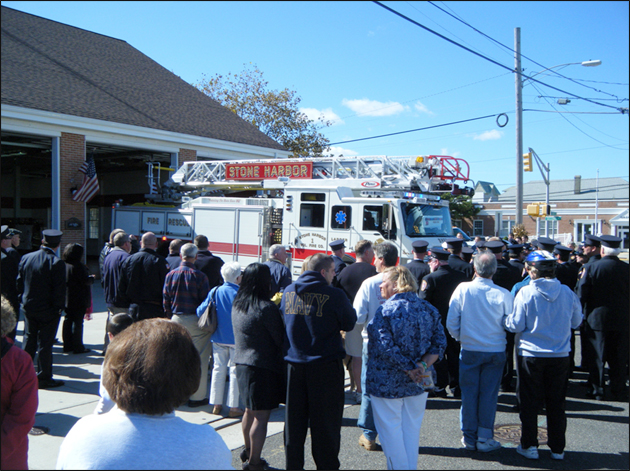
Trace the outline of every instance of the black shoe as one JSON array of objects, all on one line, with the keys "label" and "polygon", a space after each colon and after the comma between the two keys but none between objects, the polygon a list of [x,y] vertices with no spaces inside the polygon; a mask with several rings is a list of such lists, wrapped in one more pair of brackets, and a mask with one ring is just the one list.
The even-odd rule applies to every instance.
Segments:
[{"label": "black shoe", "polygon": [[256,465],[251,464],[247,461],[243,463],[242,468],[244,470],[265,470],[270,469],[269,465],[267,461],[261,457],[259,463],[255,464]]},{"label": "black shoe", "polygon": [[451,393],[453,398],[457,399],[461,399],[461,389],[458,387],[456,387],[451,389]]},{"label": "black shoe", "polygon": [[83,354],[92,352],[92,350],[90,349],[85,348],[82,350],[75,351],[72,353],[77,354]]},{"label": "black shoe", "polygon": [[209,405],[209,399],[205,398],[206,399],[198,400],[189,400],[187,404],[188,407],[192,408],[201,407],[207,405]]},{"label": "black shoe", "polygon": [[447,392],[445,389],[441,388],[436,388],[432,390],[431,393],[434,397],[446,398],[447,396]]},{"label": "black shoe", "polygon": [[61,380],[48,379],[38,380],[39,385],[38,388],[41,389],[49,389],[58,387],[62,386],[66,383],[65,382]]},{"label": "black shoe", "polygon": [[244,463],[249,460],[249,449],[243,449],[243,450],[240,454],[240,458],[243,464]]}]

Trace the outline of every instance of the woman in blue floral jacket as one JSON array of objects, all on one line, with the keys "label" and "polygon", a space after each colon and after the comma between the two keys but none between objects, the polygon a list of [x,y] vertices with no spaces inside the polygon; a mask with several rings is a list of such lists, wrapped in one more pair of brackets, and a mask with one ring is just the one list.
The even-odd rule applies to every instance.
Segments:
[{"label": "woman in blue floral jacket", "polygon": [[371,396],[376,426],[387,461],[387,469],[417,469],[419,435],[428,395],[421,384],[422,377],[432,364],[442,357],[446,346],[446,338],[437,309],[417,296],[417,281],[406,267],[396,266],[385,271],[380,288],[382,297],[388,299],[378,310],[367,328],[369,340],[368,347],[369,353],[366,377],[366,392]]}]

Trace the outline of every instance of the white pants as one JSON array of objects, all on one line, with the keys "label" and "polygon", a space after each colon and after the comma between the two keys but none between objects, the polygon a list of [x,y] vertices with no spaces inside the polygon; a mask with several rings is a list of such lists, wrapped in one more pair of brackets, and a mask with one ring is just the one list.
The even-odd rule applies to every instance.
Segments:
[{"label": "white pants", "polygon": [[235,345],[230,345],[217,343],[213,343],[213,357],[214,361],[211,379],[210,394],[209,402],[214,405],[222,405],[224,396],[224,392],[227,372],[229,366],[229,386],[227,400],[227,406],[231,408],[235,408],[239,406],[239,393],[236,374],[236,366],[233,362],[233,358],[235,351]]},{"label": "white pants", "polygon": [[419,440],[421,425],[427,402],[428,394],[425,392],[419,395],[396,399],[380,398],[372,395],[371,399],[375,424],[386,459],[387,459],[387,470],[413,470],[417,469],[419,450]]}]

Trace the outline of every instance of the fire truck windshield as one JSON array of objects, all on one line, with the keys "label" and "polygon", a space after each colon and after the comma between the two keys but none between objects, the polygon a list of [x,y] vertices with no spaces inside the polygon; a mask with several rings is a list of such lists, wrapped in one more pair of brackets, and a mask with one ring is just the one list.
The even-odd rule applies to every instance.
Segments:
[{"label": "fire truck windshield", "polygon": [[405,231],[407,236],[413,238],[419,238],[425,236],[429,236],[448,237],[452,235],[452,230],[450,214],[448,206],[435,206],[423,204],[403,203],[401,205],[403,214]]}]

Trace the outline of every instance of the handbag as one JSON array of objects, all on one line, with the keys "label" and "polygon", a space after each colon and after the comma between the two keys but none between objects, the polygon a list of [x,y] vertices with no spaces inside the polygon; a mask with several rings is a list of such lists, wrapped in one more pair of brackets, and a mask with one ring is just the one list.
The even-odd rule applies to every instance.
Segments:
[{"label": "handbag", "polygon": [[218,324],[218,319],[216,303],[215,297],[217,288],[215,287],[210,294],[211,299],[210,302],[203,313],[198,320],[198,327],[202,330],[211,334],[212,335],[216,331]]}]

